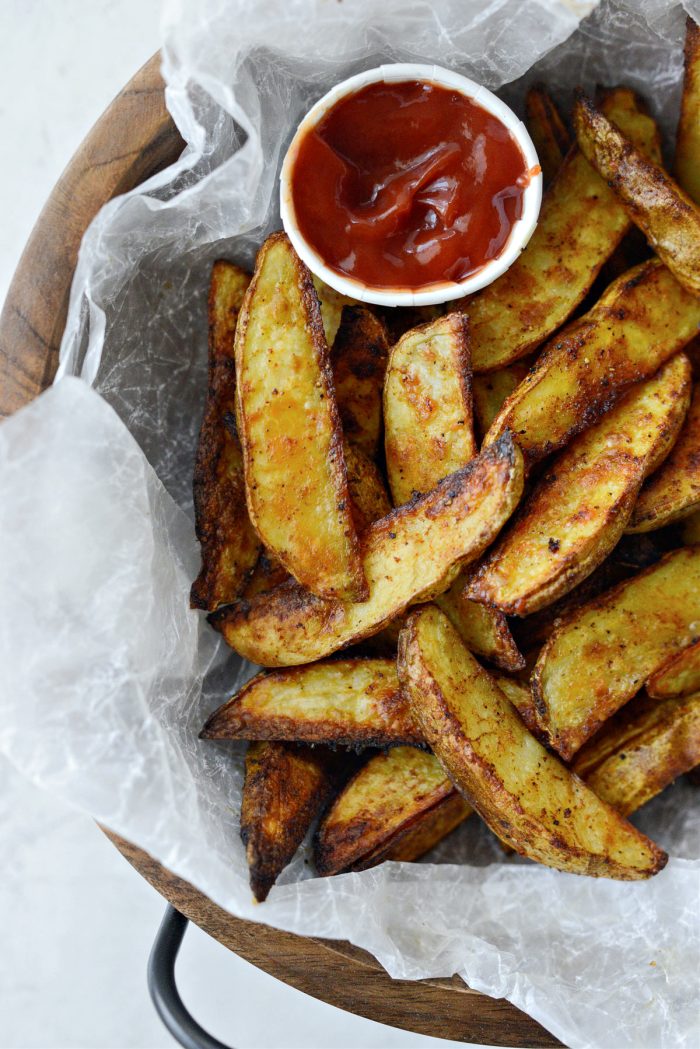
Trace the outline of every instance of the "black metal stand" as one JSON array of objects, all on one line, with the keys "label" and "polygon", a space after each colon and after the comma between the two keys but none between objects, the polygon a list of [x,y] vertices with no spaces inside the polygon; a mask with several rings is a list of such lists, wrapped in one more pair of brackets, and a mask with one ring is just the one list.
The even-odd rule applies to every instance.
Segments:
[{"label": "black metal stand", "polygon": [[175,965],[189,920],[174,908],[168,904],[153,946],[148,963],[148,989],[157,1012],[172,1037],[185,1049],[231,1049],[207,1033],[194,1019],[185,1006],[178,991],[175,978]]}]

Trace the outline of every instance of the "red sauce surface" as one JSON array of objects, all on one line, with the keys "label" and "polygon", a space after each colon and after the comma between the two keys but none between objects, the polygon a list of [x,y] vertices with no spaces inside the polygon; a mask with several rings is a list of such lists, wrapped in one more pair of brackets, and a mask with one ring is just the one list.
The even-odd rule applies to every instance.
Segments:
[{"label": "red sauce surface", "polygon": [[503,251],[514,223],[522,214],[523,195],[531,177],[519,145],[502,122],[460,93],[429,82],[374,83],[339,101],[300,141],[290,180],[294,208],[300,232],[330,268],[375,287],[420,288],[440,281],[458,281],[477,271]]}]

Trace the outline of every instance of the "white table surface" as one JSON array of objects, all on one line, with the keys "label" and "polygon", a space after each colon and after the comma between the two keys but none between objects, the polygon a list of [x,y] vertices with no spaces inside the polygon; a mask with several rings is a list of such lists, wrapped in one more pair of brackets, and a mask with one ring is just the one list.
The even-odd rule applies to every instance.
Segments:
[{"label": "white table surface", "polygon": [[[164,907],[162,899],[131,869],[85,814],[74,812],[27,783],[0,758],[0,929],[0,1045],[3,1049],[142,1048],[174,1045],[152,1010],[145,983],[146,959]],[[2,303],[24,243],[54,182],[86,133],[119,88],[158,47],[160,0],[0,0],[0,202],[0,299]],[[217,1036],[235,1046],[292,1049],[296,1047],[446,1047],[458,1045],[403,1032],[356,1017],[309,998],[250,966],[191,926],[181,954],[179,978],[183,996],[199,1020]]]}]

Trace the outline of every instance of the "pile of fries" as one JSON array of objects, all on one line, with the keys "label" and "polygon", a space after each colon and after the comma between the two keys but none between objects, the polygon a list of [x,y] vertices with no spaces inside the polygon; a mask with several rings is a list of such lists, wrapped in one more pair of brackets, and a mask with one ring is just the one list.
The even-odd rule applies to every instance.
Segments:
[{"label": "pile of fries", "polygon": [[191,599],[237,652],[265,669],[206,721],[203,739],[249,739],[241,819],[254,894],[262,901],[316,819],[315,864],[320,875],[365,869],[386,859],[414,860],[475,813],[508,848],[558,870],[623,879],[645,879],[663,868],[667,855],[626,818],[700,760],[700,430],[700,66],[700,29],[688,20],[685,82],[673,177],[662,167],[658,129],[640,99],[625,87],[576,98],[571,136],[544,86],[532,88],[527,97],[528,120],[548,185],[537,229],[523,254],[501,278],[468,300],[444,308],[379,310],[351,302],[314,279],[281,232],[261,246],[252,278],[226,260],[215,263],[210,287],[210,384],[194,474],[195,509],[203,562]]}]

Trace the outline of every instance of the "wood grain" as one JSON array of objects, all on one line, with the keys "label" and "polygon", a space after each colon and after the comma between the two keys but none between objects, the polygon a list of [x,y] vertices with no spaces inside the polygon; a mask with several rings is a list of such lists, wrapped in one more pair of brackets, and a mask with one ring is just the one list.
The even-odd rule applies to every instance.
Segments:
[{"label": "wood grain", "polygon": [[[73,273],[82,234],[103,203],[127,191],[175,160],[184,146],[165,107],[157,54],[138,72],[102,116],[67,167],[45,205],[22,256],[0,318],[0,415],[9,415],[36,397],[53,380]],[[504,1000],[495,1000],[471,991],[459,978],[421,981],[393,981],[370,955],[346,943],[304,938],[231,917],[187,883],[167,871],[143,851],[106,831],[113,843],[142,876],[190,919],[244,959],[300,990],[346,1010],[394,1026],[433,1036],[503,1046],[548,1047],[561,1045],[538,1024]]]}]

